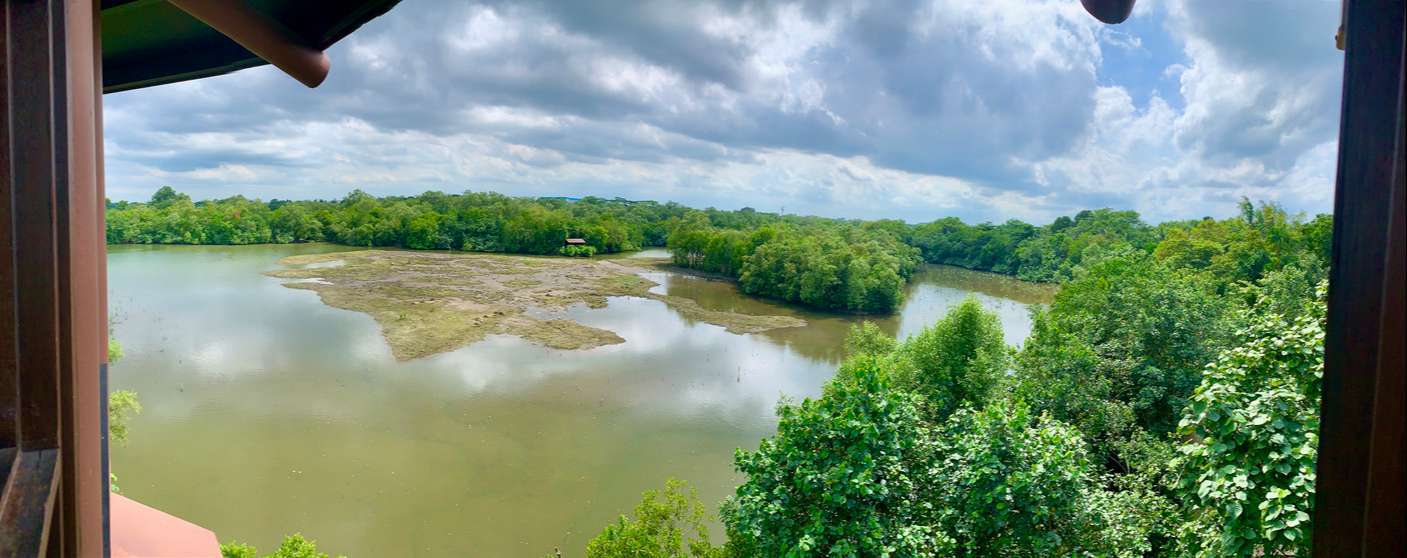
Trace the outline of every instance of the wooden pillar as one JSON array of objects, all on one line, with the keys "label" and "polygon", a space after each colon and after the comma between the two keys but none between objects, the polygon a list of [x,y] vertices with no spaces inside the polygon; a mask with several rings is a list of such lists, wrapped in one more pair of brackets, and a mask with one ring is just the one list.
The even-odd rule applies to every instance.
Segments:
[{"label": "wooden pillar", "polygon": [[102,446],[106,394],[100,382],[101,367],[106,358],[105,312],[101,308],[105,283],[102,266],[105,249],[99,149],[101,121],[100,104],[98,2],[91,0],[53,0],[61,16],[63,68],[55,71],[57,83],[61,77],[64,85],[57,89],[65,118],[54,125],[63,131],[66,158],[59,174],[57,213],[61,363],[60,386],[63,429],[60,442],[64,453],[61,482],[65,548],[75,548],[74,556],[104,555],[103,506],[108,488],[106,461]]},{"label": "wooden pillar", "polygon": [[103,387],[99,380],[106,348],[101,177],[98,6],[93,0],[6,0],[3,5],[0,107],[0,209],[0,473],[7,477],[0,508],[0,555],[104,556],[105,457],[102,450]]},{"label": "wooden pillar", "polygon": [[1404,278],[1404,171],[1405,116],[1404,97],[1407,51],[1404,0],[1349,0],[1347,7],[1345,65],[1325,353],[1325,365],[1314,521],[1314,556],[1400,556],[1406,546],[1407,516],[1403,509],[1407,497],[1407,442],[1403,441],[1407,418],[1407,387],[1404,382]]}]

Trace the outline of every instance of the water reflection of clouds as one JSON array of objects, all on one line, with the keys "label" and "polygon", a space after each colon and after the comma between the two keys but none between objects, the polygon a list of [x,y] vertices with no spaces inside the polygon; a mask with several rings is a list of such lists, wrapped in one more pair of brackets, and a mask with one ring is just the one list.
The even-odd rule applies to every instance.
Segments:
[{"label": "water reflection of clouds", "polygon": [[649,293],[664,295],[668,294],[668,289],[671,278],[674,274],[664,272],[642,271],[637,274],[657,284],[649,289]]},{"label": "water reflection of clouds", "polygon": [[[338,519],[320,528],[352,528],[342,539],[353,540],[369,524],[395,530],[397,518],[439,518],[448,533],[468,522],[488,531],[541,518],[542,510],[585,509],[592,500],[610,510],[628,510],[641,490],[672,474],[696,481],[706,499],[722,498],[738,482],[727,460],[732,448],[752,446],[775,431],[774,404],[783,393],[793,399],[816,395],[832,373],[845,330],[855,317],[817,314],[740,295],[730,283],[651,271],[645,276],[666,286],[656,290],[695,298],[707,307],[804,316],[812,325],[737,336],[716,326],[686,320],[660,301],[630,297],[612,298],[604,309],[576,307],[552,314],[619,333],[626,342],[584,351],[556,351],[502,334],[451,352],[409,362],[397,362],[370,315],[327,307],[313,291],[288,288],[260,274],[285,255],[343,248],[298,245],[272,247],[115,249],[108,265],[117,337],[128,355],[112,368],[113,389],[136,389],[146,410],[134,419],[132,444],[113,451],[114,468],[138,497],[177,507],[233,497],[277,530],[328,509],[380,510],[374,521]],[[972,290],[940,279],[921,279],[902,313],[880,321],[891,331],[923,327]],[[993,309],[1024,318],[1024,305],[998,297],[981,299]],[[247,513],[220,519],[231,526],[250,521]],[[583,522],[595,529],[610,518]],[[502,515],[511,501],[518,513]]]},{"label": "water reflection of clouds", "polygon": [[[647,271],[641,275],[659,284],[655,292],[696,295],[706,305],[806,316],[811,326],[740,336],[713,325],[685,320],[660,301],[631,297],[611,297],[606,308],[592,309],[581,306],[539,315],[569,319],[618,333],[626,342],[582,351],[556,351],[510,336],[496,335],[461,349],[410,362],[396,362],[373,319],[364,314],[327,307],[313,291],[286,288],[277,280],[260,275],[262,258],[231,261],[174,251],[143,253],[130,264],[114,257],[112,273],[116,305],[129,317],[114,330],[136,358],[117,366],[119,375],[139,364],[156,372],[148,383],[174,378],[180,382],[201,381],[219,387],[201,394],[183,393],[185,399],[204,397],[223,405],[259,405],[259,399],[305,398],[297,404],[280,405],[285,413],[300,409],[323,416],[350,396],[400,405],[399,401],[470,402],[500,395],[516,399],[547,399],[566,405],[589,403],[623,411],[749,425],[772,419],[775,403],[783,395],[796,399],[816,395],[833,372],[846,326],[859,318],[810,313],[739,296],[732,285],[667,272]],[[972,292],[922,280],[913,287],[901,314],[881,320],[903,337],[931,323]],[[998,312],[1011,344],[1030,332],[1026,304],[978,292],[984,306]],[[198,280],[192,280],[193,268],[203,269]],[[356,394],[340,389],[351,384]]]},{"label": "water reflection of clouds", "polygon": [[645,410],[650,413],[692,416],[726,415],[735,420],[745,417],[770,419],[777,399],[783,394],[797,398],[815,394],[830,372],[830,364],[810,360],[782,346],[748,335],[734,335],[715,325],[686,322],[661,302],[631,297],[612,297],[605,308],[572,307],[563,312],[565,318],[615,332],[625,339],[625,343],[581,351],[564,351],[544,348],[511,336],[494,336],[456,351],[405,364],[418,370],[456,378],[468,398],[483,392],[519,392],[540,389],[547,383],[567,384],[564,396],[607,400],[616,408]]},{"label": "water reflection of clouds", "polygon": [[1006,344],[1019,346],[1030,333],[1032,326],[1028,305],[1009,299],[933,284],[919,284],[909,291],[909,297],[900,315],[898,338],[902,339],[919,332],[939,319],[951,308],[962,302],[967,296],[974,296],[984,308],[997,314],[1003,330]]}]

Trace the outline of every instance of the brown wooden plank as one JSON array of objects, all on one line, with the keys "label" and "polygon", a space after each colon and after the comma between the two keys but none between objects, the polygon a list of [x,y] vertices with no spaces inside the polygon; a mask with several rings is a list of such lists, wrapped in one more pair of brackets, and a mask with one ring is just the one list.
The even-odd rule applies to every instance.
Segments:
[{"label": "brown wooden plank", "polygon": [[25,450],[57,447],[60,409],[58,386],[58,324],[55,209],[55,150],[52,121],[53,113],[50,2],[39,0],[11,0],[6,4],[10,23],[10,84],[26,84],[22,87],[11,87],[11,129],[24,132],[13,135],[11,149],[15,287],[17,331],[19,382],[19,446]]},{"label": "brown wooden plank", "polygon": [[[1374,556],[1401,552],[1404,525],[1401,504],[1403,498],[1402,439],[1404,394],[1401,346],[1404,341],[1402,295],[1402,160],[1404,41],[1404,0],[1354,0],[1348,4],[1345,64],[1325,358],[1315,510],[1314,540],[1316,556]],[[1396,508],[1393,518],[1381,515]]]},{"label": "brown wooden plank", "polygon": [[0,556],[11,557],[29,557],[41,555],[41,549],[48,549],[52,514],[58,485],[59,450],[55,449],[21,451],[9,479],[5,486],[3,503],[0,507]]}]

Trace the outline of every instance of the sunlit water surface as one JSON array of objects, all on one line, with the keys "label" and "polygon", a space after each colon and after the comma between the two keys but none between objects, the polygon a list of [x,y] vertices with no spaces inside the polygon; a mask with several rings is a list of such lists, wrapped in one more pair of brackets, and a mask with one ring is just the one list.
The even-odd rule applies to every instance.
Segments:
[{"label": "sunlit water surface", "polygon": [[[111,247],[108,262],[113,331],[127,355],[110,369],[112,388],[137,390],[145,411],[131,423],[129,445],[112,449],[112,466],[124,494],[214,530],[222,541],[241,539],[269,552],[285,533],[302,532],[328,553],[357,556],[542,556],[559,546],[564,556],[579,556],[590,537],[670,476],[689,480],[711,506],[724,499],[739,480],[730,467],[734,448],[752,448],[775,429],[778,398],[815,396],[837,365],[846,328],[860,318],[808,312],[740,295],[730,283],[671,273],[646,272],[660,292],[697,299],[705,307],[804,317],[810,326],[737,336],[715,326],[683,319],[659,301],[617,296],[604,309],[571,308],[570,318],[618,333],[626,343],[582,351],[552,350],[502,335],[454,351],[410,362],[396,362],[370,316],[324,306],[312,291],[289,289],[263,274],[282,256],[345,249],[326,245],[230,247]],[[1030,331],[1028,304],[1048,302],[1049,290],[994,275],[930,266],[915,279],[900,313],[878,321],[888,331],[907,337],[971,294],[999,315],[1009,344],[1019,343]]]}]

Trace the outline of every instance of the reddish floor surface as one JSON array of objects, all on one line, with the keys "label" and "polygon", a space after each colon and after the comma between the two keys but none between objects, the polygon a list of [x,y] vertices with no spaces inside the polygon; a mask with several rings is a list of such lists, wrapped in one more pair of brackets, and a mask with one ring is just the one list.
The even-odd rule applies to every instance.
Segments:
[{"label": "reddish floor surface", "polygon": [[111,557],[116,558],[136,557],[149,558],[220,558],[219,544],[214,532],[117,494],[113,492],[110,503],[111,539]]}]

